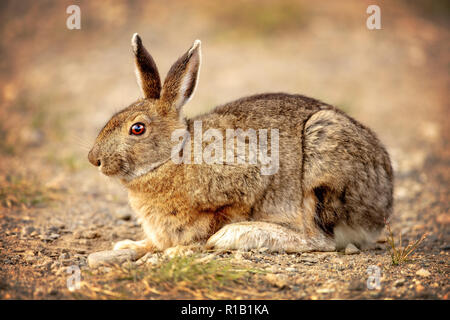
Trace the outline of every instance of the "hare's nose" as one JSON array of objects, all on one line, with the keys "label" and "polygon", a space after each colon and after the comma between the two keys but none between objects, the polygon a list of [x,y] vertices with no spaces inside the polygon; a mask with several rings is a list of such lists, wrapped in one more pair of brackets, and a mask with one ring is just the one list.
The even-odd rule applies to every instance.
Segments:
[{"label": "hare's nose", "polygon": [[101,166],[101,161],[99,157],[91,150],[88,155],[88,158],[91,164],[98,167]]}]

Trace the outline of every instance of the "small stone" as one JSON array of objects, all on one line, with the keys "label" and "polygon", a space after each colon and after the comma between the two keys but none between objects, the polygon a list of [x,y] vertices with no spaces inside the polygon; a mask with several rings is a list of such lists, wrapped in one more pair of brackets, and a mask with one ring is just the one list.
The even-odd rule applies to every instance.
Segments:
[{"label": "small stone", "polygon": [[60,230],[60,228],[56,226],[52,226],[48,228],[46,232],[47,234],[51,234],[58,233]]},{"label": "small stone", "polygon": [[91,239],[100,238],[101,236],[99,232],[95,231],[89,230],[91,231],[87,231],[83,233],[83,238],[87,239]]},{"label": "small stone", "polygon": [[122,220],[127,221],[131,220],[132,215],[130,211],[127,209],[120,209],[116,211],[115,210],[114,214],[118,220],[119,219]]},{"label": "small stone", "polygon": [[39,236],[40,235],[40,231],[38,230],[34,230],[36,231],[31,232],[30,236],[33,237]]},{"label": "small stone", "polygon": [[302,257],[300,261],[305,264],[308,265],[312,265],[317,263],[318,261],[318,259],[310,257]]},{"label": "small stone", "polygon": [[154,265],[158,264],[159,260],[158,257],[154,256],[151,257],[146,260],[146,263]]},{"label": "small stone", "polygon": [[24,237],[29,236],[36,230],[33,226],[25,226],[27,227],[23,227],[21,231],[21,235]]},{"label": "small stone", "polygon": [[61,267],[57,270],[55,274],[58,276],[62,275],[63,274],[67,274],[67,267],[61,266],[63,267]]},{"label": "small stone", "polygon": [[154,265],[158,264],[159,260],[158,256],[155,254],[148,252],[150,253],[147,253],[135,263],[138,265],[149,264]]},{"label": "small stone", "polygon": [[244,258],[243,253],[241,251],[237,251],[234,255],[234,259],[239,260],[243,260]]},{"label": "small stone", "polygon": [[65,260],[70,258],[68,257],[70,257],[68,253],[62,253],[58,258],[58,260]]},{"label": "small stone", "polygon": [[428,277],[432,274],[429,271],[423,268],[419,269],[416,273],[416,275],[423,277]]},{"label": "small stone", "polygon": [[45,269],[50,269],[52,264],[53,264],[53,261],[51,260],[45,260],[45,261],[35,266],[37,267]]},{"label": "small stone", "polygon": [[321,288],[315,291],[320,294],[324,294],[331,293],[335,291],[335,289],[331,288]]},{"label": "small stone", "polygon": [[39,239],[41,239],[43,241],[49,242],[53,240],[52,238],[46,235],[41,234],[40,236],[39,234]]},{"label": "small stone", "polygon": [[285,269],[287,272],[297,272],[297,269],[294,267],[289,267]]},{"label": "small stone", "polygon": [[286,275],[278,274],[267,274],[266,276],[266,280],[271,284],[279,288],[283,288],[288,286],[288,278]]},{"label": "small stone", "polygon": [[397,288],[403,286],[405,284],[406,280],[403,278],[396,280],[393,285]]},{"label": "small stone", "polygon": [[347,255],[351,255],[360,253],[360,251],[354,244],[350,243],[346,246],[345,250],[345,254]]},{"label": "small stone", "polygon": [[59,238],[60,236],[60,235],[56,233],[53,233],[49,235],[49,238],[53,240],[55,240]]},{"label": "small stone", "polygon": [[131,249],[126,249],[122,250],[114,250],[102,251],[93,253],[88,256],[88,263],[90,268],[95,268],[100,266],[105,265],[121,264],[127,261],[135,261],[137,257],[136,251]]},{"label": "small stone", "polygon": [[280,272],[280,268],[276,266],[270,266],[272,267],[268,267],[264,270],[268,270],[266,271],[273,273],[278,273]]},{"label": "small stone", "polygon": [[100,266],[99,269],[100,272],[103,273],[110,273],[112,270],[112,268],[104,266]]},{"label": "small stone", "polygon": [[33,256],[29,256],[25,257],[25,260],[26,262],[31,264],[36,261],[36,258]]},{"label": "small stone", "polygon": [[269,249],[266,247],[262,247],[258,249],[259,254],[260,253],[264,253],[268,251]]},{"label": "small stone", "polygon": [[423,285],[419,284],[417,284],[415,289],[417,293],[420,293],[424,291],[425,289]]},{"label": "small stone", "polygon": [[92,230],[85,230],[83,231],[75,231],[73,235],[75,239],[91,239],[100,238],[101,236],[99,232]]},{"label": "small stone", "polygon": [[43,287],[39,287],[35,289],[34,294],[36,296],[41,296],[45,295],[46,291],[47,290]]}]

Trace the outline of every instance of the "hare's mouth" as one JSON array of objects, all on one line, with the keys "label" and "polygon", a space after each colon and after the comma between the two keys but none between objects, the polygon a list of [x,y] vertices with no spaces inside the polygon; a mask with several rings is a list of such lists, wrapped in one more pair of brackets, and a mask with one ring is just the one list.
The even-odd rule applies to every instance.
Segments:
[{"label": "hare's mouth", "polygon": [[129,173],[123,174],[120,178],[128,182],[129,182],[134,179],[138,178],[156,170],[167,162],[172,159],[170,158],[164,160],[153,163],[148,164],[144,166]]},{"label": "hare's mouth", "polygon": [[167,159],[145,165],[143,167],[132,170],[129,165],[125,162],[121,161],[115,166],[109,166],[102,163],[98,168],[101,173],[107,176],[112,177],[116,177],[129,183],[132,180],[145,175],[156,170],[164,164],[168,162],[171,158]]},{"label": "hare's mouth", "polygon": [[104,161],[102,161],[100,166],[98,167],[100,172],[105,175],[108,176],[113,177],[117,176],[118,177],[127,176],[131,174],[131,169],[127,162],[124,161],[120,159],[119,160],[115,160],[111,162],[113,163],[108,163]]},{"label": "hare's mouth", "polygon": [[121,174],[120,169],[116,168],[110,168],[106,166],[102,165],[99,167],[99,171],[103,174],[107,176],[117,176]]}]

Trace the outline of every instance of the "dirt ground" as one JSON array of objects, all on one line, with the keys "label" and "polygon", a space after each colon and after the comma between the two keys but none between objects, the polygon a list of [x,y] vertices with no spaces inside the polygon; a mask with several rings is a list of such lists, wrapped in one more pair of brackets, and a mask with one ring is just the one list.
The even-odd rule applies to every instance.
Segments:
[{"label": "dirt ground", "polygon": [[[69,30],[65,27],[67,2],[2,1],[0,15],[0,95],[0,299],[148,298],[155,299],[449,299],[450,214],[449,210],[450,146],[448,91],[449,42],[448,5],[443,1],[379,2],[382,14],[382,30],[366,29],[366,8],[372,2],[347,0],[338,3],[299,1],[250,1],[215,4],[210,1],[135,2],[131,7],[123,1],[93,2],[81,1],[82,21],[81,30]],[[110,249],[115,242],[125,239],[139,240],[144,236],[128,204],[126,191],[115,181],[99,174],[87,161],[87,153],[98,131],[114,112],[126,106],[139,96],[132,65],[130,39],[133,32],[139,32],[163,74],[196,38],[202,39],[203,61],[199,85],[195,96],[186,108],[186,114],[191,117],[217,105],[245,95],[270,91],[300,93],[336,105],[375,131],[390,153],[395,171],[395,210],[390,224],[396,239],[402,236],[403,245],[427,235],[408,261],[399,265],[393,265],[386,243],[378,243],[376,249],[350,254],[341,253],[271,254],[264,251],[211,253],[205,252],[192,257],[171,259],[157,253],[121,267],[89,269],[86,257],[93,252]],[[70,266],[78,266],[81,271],[82,286],[74,292],[67,290]],[[374,288],[367,284],[375,278],[380,280]]]}]

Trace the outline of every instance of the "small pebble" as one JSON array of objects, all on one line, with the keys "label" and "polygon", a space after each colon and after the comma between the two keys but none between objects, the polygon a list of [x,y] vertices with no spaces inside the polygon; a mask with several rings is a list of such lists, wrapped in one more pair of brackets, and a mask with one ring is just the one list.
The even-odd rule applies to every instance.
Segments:
[{"label": "small pebble", "polygon": [[70,258],[68,257],[70,257],[68,253],[62,253],[58,258],[58,260],[65,260]]},{"label": "small pebble", "polygon": [[266,280],[273,285],[279,288],[283,288],[288,286],[288,278],[286,275],[278,274],[267,274],[266,276]]},{"label": "small pebble", "polygon": [[429,271],[423,268],[419,269],[416,273],[416,275],[423,277],[428,277],[432,274]]},{"label": "small pebble", "polygon": [[405,280],[406,279],[402,278],[397,280],[394,282],[394,287],[400,287],[404,285],[405,284]]},{"label": "small pebble", "polygon": [[300,261],[305,264],[308,265],[312,265],[317,263],[319,261],[315,258],[307,257],[302,257]]},{"label": "small pebble", "polygon": [[34,230],[36,231],[31,232],[30,236],[33,237],[39,236],[40,234],[39,230]]},{"label": "small pebble", "polygon": [[90,268],[95,268],[100,266],[116,264],[121,264],[127,261],[135,261],[137,257],[136,251],[131,249],[127,249],[123,250],[113,250],[103,251],[92,253],[88,256],[88,264]]},{"label": "small pebble", "polygon": [[417,293],[420,293],[424,291],[425,289],[425,287],[423,285],[419,284],[417,284],[415,289]]},{"label": "small pebble", "polygon": [[317,289],[316,292],[320,294],[322,294],[331,293],[335,291],[335,289],[331,288],[319,288],[321,289]]},{"label": "small pebble", "polygon": [[30,236],[36,229],[32,226],[25,226],[27,227],[23,227],[21,231],[21,235],[27,237],[25,236]]},{"label": "small pebble", "polygon": [[53,240],[55,240],[46,235],[41,234],[40,236],[39,234],[39,239],[41,239],[43,241],[49,242]]},{"label": "small pebble", "polygon": [[101,236],[99,232],[92,230],[86,230],[82,231],[77,231],[74,233],[74,237],[77,239],[91,239],[100,238]]},{"label": "small pebble", "polygon": [[46,232],[47,234],[51,234],[58,233],[60,229],[61,228],[54,226],[52,226],[48,228]]},{"label": "small pebble", "polygon": [[56,233],[53,233],[49,235],[49,238],[53,240],[55,240],[59,238],[60,236],[60,235]]},{"label": "small pebble", "polygon": [[155,254],[151,253],[147,253],[135,263],[138,265],[147,264],[155,265],[158,264],[159,260],[158,256]]},{"label": "small pebble", "polygon": [[347,255],[351,255],[360,253],[360,251],[354,244],[350,243],[346,246],[345,250],[345,254]]},{"label": "small pebble", "polygon": [[33,256],[28,256],[24,258],[26,259],[25,260],[26,262],[31,264],[32,263],[36,261],[36,258]]},{"label": "small pebble", "polygon": [[118,220],[119,219],[122,220],[127,221],[131,220],[132,215],[130,211],[127,209],[120,209],[116,211],[115,210],[114,214]]}]

